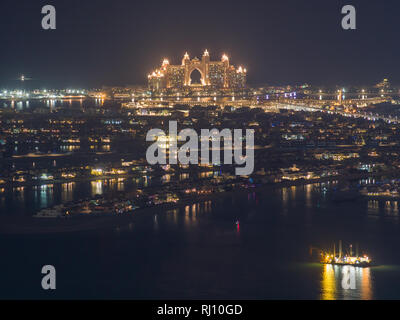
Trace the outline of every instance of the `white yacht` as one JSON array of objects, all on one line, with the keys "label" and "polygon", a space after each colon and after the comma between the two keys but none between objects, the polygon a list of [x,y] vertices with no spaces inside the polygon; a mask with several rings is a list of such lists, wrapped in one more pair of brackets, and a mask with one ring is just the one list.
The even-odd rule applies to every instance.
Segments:
[{"label": "white yacht", "polygon": [[43,209],[40,211],[35,215],[32,217],[39,218],[54,218],[63,217],[64,215],[64,209],[65,209],[63,205],[59,205],[57,206],[52,207],[54,208],[49,208]]}]

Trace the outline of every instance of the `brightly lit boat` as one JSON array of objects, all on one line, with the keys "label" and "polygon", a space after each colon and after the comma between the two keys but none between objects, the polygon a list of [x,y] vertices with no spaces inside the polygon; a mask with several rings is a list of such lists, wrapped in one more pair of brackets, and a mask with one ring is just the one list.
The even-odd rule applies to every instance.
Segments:
[{"label": "brightly lit boat", "polygon": [[353,254],[352,245],[350,247],[349,254],[342,254],[342,243],[340,240],[339,245],[339,252],[337,256],[336,251],[336,246],[334,245],[333,253],[331,252],[321,253],[322,258],[321,263],[325,264],[340,265],[344,265],[342,266],[348,265],[360,267],[369,267],[371,264],[371,259],[366,255],[359,256],[358,252],[358,248],[357,248],[355,257]]}]

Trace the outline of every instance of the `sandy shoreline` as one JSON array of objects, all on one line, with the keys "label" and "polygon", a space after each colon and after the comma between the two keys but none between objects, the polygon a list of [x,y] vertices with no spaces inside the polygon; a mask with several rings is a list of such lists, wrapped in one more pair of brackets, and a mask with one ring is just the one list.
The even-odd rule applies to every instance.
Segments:
[{"label": "sandy shoreline", "polygon": [[130,223],[138,222],[143,217],[163,212],[199,202],[212,200],[218,198],[234,196],[236,194],[242,194],[255,191],[262,192],[267,190],[295,186],[306,185],[331,181],[345,181],[366,178],[375,178],[389,173],[379,174],[361,174],[353,175],[328,177],[310,180],[287,181],[273,184],[269,184],[247,189],[241,188],[233,191],[217,193],[205,196],[195,197],[181,201],[176,204],[167,204],[135,210],[132,214],[99,216],[93,216],[66,218],[44,218],[40,219],[31,217],[0,217],[0,235],[17,235],[40,234],[50,234],[108,230],[115,228],[129,226]]}]

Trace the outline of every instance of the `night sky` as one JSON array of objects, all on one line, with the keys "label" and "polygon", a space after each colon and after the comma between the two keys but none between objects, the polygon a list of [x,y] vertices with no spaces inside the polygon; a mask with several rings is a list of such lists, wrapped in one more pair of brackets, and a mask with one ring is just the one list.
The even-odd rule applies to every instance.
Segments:
[{"label": "night sky", "polygon": [[[396,84],[400,84],[400,1],[384,0],[343,1],[335,0],[289,0],[235,1],[231,0],[197,1],[71,0],[56,1],[17,0],[1,0],[0,20],[0,87],[18,87],[17,77],[22,74],[32,78],[30,85],[38,88],[49,87],[96,87],[104,85],[126,85],[145,84],[147,74],[160,63],[163,57],[169,58],[172,63],[179,64],[186,49],[191,57],[200,56],[206,47],[210,52],[212,59],[219,59],[225,51],[233,64],[246,66],[249,73],[248,80],[250,84],[268,84],[273,85],[307,83],[318,85],[374,84],[386,77]],[[357,10],[357,31],[346,31],[341,28],[341,7],[347,4],[354,4]],[[42,30],[41,25],[41,7],[47,4],[55,5],[57,12],[57,30]]]}]

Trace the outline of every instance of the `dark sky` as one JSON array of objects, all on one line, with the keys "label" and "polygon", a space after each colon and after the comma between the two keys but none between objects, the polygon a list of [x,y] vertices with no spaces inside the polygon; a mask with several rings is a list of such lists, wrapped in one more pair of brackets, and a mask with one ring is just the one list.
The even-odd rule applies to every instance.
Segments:
[{"label": "dark sky", "polygon": [[[212,58],[219,59],[224,51],[231,57],[232,63],[246,66],[249,72],[248,83],[291,84],[307,82],[318,85],[372,84],[388,76],[393,83],[400,83],[400,0],[276,0],[248,1],[202,0],[195,1],[75,0],[2,0],[0,14],[0,87],[11,87],[18,84],[14,79],[23,74],[34,79],[31,83],[34,87],[92,87],[106,85],[145,84],[148,72],[158,65],[163,57],[167,57],[174,63],[180,63],[183,53],[187,50],[191,55],[200,57],[205,47],[209,50]],[[341,7],[346,4],[354,4],[357,10],[357,31],[344,31],[341,27]],[[55,5],[57,12],[57,30],[47,32],[41,28],[41,7],[47,4]]]}]

